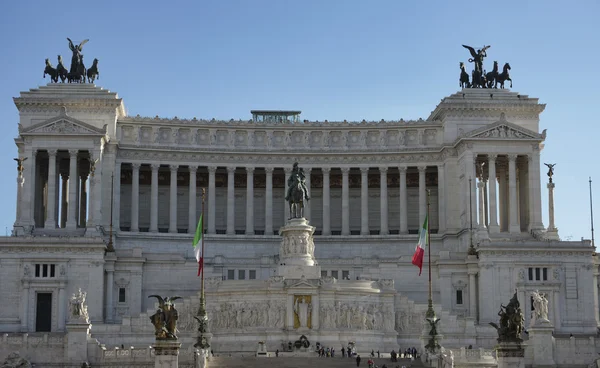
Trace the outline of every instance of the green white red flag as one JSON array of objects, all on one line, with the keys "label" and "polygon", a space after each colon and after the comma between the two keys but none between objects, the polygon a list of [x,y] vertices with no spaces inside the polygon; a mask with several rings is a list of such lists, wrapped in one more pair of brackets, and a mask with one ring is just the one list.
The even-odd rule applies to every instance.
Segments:
[{"label": "green white red flag", "polygon": [[203,217],[201,213],[197,227],[193,242],[194,252],[199,266],[198,271],[198,276],[200,276],[202,271],[203,265],[203,251],[202,247],[203,225]]},{"label": "green white red flag", "polygon": [[412,259],[412,264],[419,267],[419,277],[421,274],[424,256],[424,248],[428,246],[429,244],[428,218],[427,214],[426,216],[423,225],[419,233],[419,240],[416,246],[415,252]]}]

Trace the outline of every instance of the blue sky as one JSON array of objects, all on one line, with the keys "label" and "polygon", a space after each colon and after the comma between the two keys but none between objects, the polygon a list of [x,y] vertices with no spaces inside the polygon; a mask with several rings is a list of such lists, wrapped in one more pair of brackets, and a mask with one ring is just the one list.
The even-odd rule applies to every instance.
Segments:
[{"label": "blue sky", "polygon": [[[90,38],[83,50],[88,64],[98,57],[101,77],[97,84],[121,95],[130,115],[229,119],[248,118],[250,109],[299,109],[307,120],[366,120],[426,118],[442,98],[458,91],[458,62],[467,60],[468,54],[460,45],[491,45],[485,67],[491,69],[491,59],[512,64],[513,90],[537,98],[548,106],[541,116],[541,127],[549,130],[541,161],[556,163],[556,224],[562,238],[590,238],[588,176],[593,176],[595,188],[600,188],[600,166],[597,162],[599,126],[596,110],[600,95],[599,49],[600,29],[600,1],[508,1],[496,2],[307,0],[251,1],[96,1],[88,3],[79,0],[53,3],[38,1],[10,1],[0,2],[0,82],[0,162],[2,202],[1,231],[11,230],[15,214],[15,162],[18,113],[11,99],[21,92],[49,82],[42,78],[45,57],[55,62],[57,53],[69,61],[68,36],[76,42]],[[547,190],[543,191],[544,222],[547,226]],[[596,203],[600,202],[600,191],[595,189]]]}]

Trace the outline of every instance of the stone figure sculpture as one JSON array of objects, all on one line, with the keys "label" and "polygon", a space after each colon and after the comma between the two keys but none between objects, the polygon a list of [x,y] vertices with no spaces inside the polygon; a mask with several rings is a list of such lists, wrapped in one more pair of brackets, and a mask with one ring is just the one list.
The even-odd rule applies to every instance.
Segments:
[{"label": "stone figure sculpture", "polygon": [[290,218],[303,218],[303,208],[304,200],[310,200],[308,190],[305,183],[306,177],[303,169],[299,167],[297,161],[293,165],[292,171],[287,181],[288,189],[285,199],[289,202]]},{"label": "stone figure sculpture", "polygon": [[87,310],[87,306],[85,303],[87,293],[83,292],[80,287],[77,293],[74,293],[69,301],[70,317],[71,320],[80,320],[89,321],[88,311]]},{"label": "stone figure sculpture", "polygon": [[164,298],[158,295],[150,295],[148,298],[156,297],[159,303],[159,307],[156,313],[149,317],[155,328],[155,335],[156,339],[177,339],[176,332],[177,334],[177,325],[178,313],[173,303],[174,300],[181,299],[179,296],[171,297],[166,297]]},{"label": "stone figure sculpture", "polygon": [[545,294],[541,293],[537,290],[531,293],[533,300],[533,308],[530,325],[533,326],[539,321],[542,322],[549,322],[548,317],[548,301]]},{"label": "stone figure sculpture", "polygon": [[308,324],[308,320],[311,308],[311,304],[306,302],[306,297],[300,297],[296,299],[294,306],[294,311],[298,317],[300,324],[300,328],[309,328]]},{"label": "stone figure sculpture", "polygon": [[513,296],[506,307],[502,305],[498,315],[500,316],[499,327],[496,323],[490,322],[490,324],[498,331],[498,342],[522,342],[521,336],[520,336],[524,326],[524,317],[517,296],[516,290]]},{"label": "stone figure sculpture", "polygon": [[32,368],[32,366],[30,362],[24,358],[20,356],[19,352],[13,352],[8,355],[4,361],[0,366],[2,368]]}]

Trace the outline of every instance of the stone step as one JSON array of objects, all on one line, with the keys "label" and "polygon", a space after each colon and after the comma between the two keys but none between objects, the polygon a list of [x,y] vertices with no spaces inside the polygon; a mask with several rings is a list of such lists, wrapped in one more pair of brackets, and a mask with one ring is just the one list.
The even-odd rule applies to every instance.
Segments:
[{"label": "stone step", "polygon": [[[306,357],[250,357],[234,356],[230,357],[216,356],[211,358],[207,365],[208,368],[262,368],[266,367],[273,368],[345,368],[356,367],[356,362],[355,358],[336,357],[332,358]],[[409,359],[400,359],[396,362],[391,362],[389,358],[374,359],[376,366],[380,368],[385,364],[389,368],[402,367],[402,366],[414,368],[423,366],[419,360],[412,361]],[[367,368],[368,357],[361,360],[360,367]]]}]

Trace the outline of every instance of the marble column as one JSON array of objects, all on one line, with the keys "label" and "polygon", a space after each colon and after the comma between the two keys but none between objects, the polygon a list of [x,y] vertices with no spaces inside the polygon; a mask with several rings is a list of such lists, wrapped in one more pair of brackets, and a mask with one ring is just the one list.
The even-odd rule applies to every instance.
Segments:
[{"label": "marble column", "polygon": [[150,217],[151,219],[149,232],[158,232],[158,172],[161,164],[151,164],[151,210]]},{"label": "marble column", "polygon": [[215,166],[209,166],[208,169],[209,176],[208,187],[208,212],[207,216],[208,228],[208,234],[216,234],[216,198],[216,189],[215,178],[217,167]]},{"label": "marble column", "polygon": [[509,178],[509,196],[510,200],[509,209],[509,232],[515,234],[521,233],[518,218],[517,191],[517,179],[516,164],[517,154],[508,154],[509,170],[508,174]]},{"label": "marble column", "polygon": [[405,166],[399,166],[399,175],[400,187],[399,191],[400,203],[400,211],[399,215],[400,223],[400,234],[408,234],[408,209],[407,202],[408,204],[407,187],[407,183],[406,179],[407,167]]},{"label": "marble column", "polygon": [[[121,187],[120,189],[121,181],[121,166],[122,166],[121,162],[116,162],[113,175],[113,184],[112,182],[113,187],[114,197],[110,200],[113,200],[112,212],[113,218],[113,225],[117,232],[120,230],[120,207],[121,203],[120,201]],[[101,220],[98,220],[100,225],[102,224]]]},{"label": "marble column", "polygon": [[350,235],[349,218],[349,174],[350,168],[346,167],[341,167],[342,177],[342,204],[341,208],[342,216],[342,228],[341,235]]},{"label": "marble column", "polygon": [[36,181],[40,180],[36,178],[37,168],[37,149],[31,148],[28,155],[28,161],[23,162],[24,170],[24,175],[27,176],[24,181],[22,201],[22,206],[23,210],[22,215],[22,223],[25,225],[35,226],[36,191]]},{"label": "marble column", "polygon": [[[305,183],[306,186],[308,190],[308,194],[310,198],[312,194],[311,185],[311,176],[312,168],[310,167],[305,167],[304,169],[306,178]],[[311,208],[311,204],[310,200],[308,201],[304,200],[304,217],[308,220],[310,220]]]},{"label": "marble column", "polygon": [[47,229],[55,229],[56,227],[55,211],[56,185],[57,180],[56,179],[57,170],[56,169],[56,161],[57,150],[48,150],[49,161],[48,170],[47,206],[46,213],[46,218],[44,226]]},{"label": "marble column", "polygon": [[112,323],[114,320],[113,294],[114,276],[114,261],[109,261],[105,263],[106,279],[106,291],[105,310],[106,314],[105,318],[107,323]]},{"label": "marble column", "polygon": [[77,223],[77,200],[78,180],[79,176],[77,172],[77,162],[78,150],[74,149],[75,150],[69,150],[70,163],[69,176],[69,195],[68,216],[66,225],[67,229],[76,229],[78,224]]},{"label": "marble column", "polygon": [[132,163],[132,181],[131,204],[131,223],[130,232],[139,232],[139,171],[141,164],[139,163]]},{"label": "marble column", "polygon": [[549,199],[548,203],[549,215],[549,223],[548,228],[546,232],[546,238],[553,240],[559,240],[560,239],[558,235],[558,230],[555,225],[554,208],[554,196],[553,194],[556,183],[550,182],[547,184]]},{"label": "marble column", "polygon": [[499,217],[500,221],[499,222],[500,232],[508,232],[508,204],[507,185],[507,181],[506,168],[502,168],[498,173],[498,189]]},{"label": "marble column", "polygon": [[170,166],[170,198],[169,205],[170,203],[169,218],[169,233],[178,233],[177,216],[177,185],[178,165],[174,164]]},{"label": "marble column", "polygon": [[87,227],[87,208],[88,198],[87,183],[88,175],[86,174],[80,176],[81,184],[80,200],[79,211],[79,219],[80,227]]},{"label": "marble column", "polygon": [[491,153],[488,157],[488,191],[489,201],[488,199],[489,207],[489,222],[488,229],[489,233],[499,233],[500,229],[497,218],[498,209],[497,202],[497,184],[496,165],[496,161],[497,155]]},{"label": "marble column", "polygon": [[[465,171],[467,183],[466,199],[465,207],[467,210],[466,216],[467,222],[467,226],[470,226],[470,221],[472,217],[473,223],[473,227],[475,230],[478,226],[477,205],[477,178],[475,165],[476,161],[476,155],[472,152],[469,151],[465,153],[464,161],[465,159]],[[469,179],[472,181],[469,184]],[[471,206],[469,209],[469,202]]]},{"label": "marble column", "polygon": [[290,168],[284,168],[285,178],[285,182],[284,189],[285,187],[284,196],[284,215],[285,213],[284,223],[289,219],[291,215],[289,207],[286,201],[285,202],[285,197],[287,194],[289,189],[288,185],[289,177],[290,179],[292,169]]},{"label": "marble column", "polygon": [[477,294],[476,279],[476,272],[469,272],[469,315],[472,319],[476,320],[477,316],[477,302],[476,304],[477,297],[476,292]]},{"label": "marble column", "polygon": [[445,170],[444,164],[437,165],[438,175],[438,182],[437,186],[438,194],[438,217],[439,221],[438,230],[438,234],[444,233],[446,229],[446,202]]},{"label": "marble column", "polygon": [[29,299],[30,281],[26,280],[22,280],[22,295],[21,300],[22,298],[21,311],[21,332],[28,332],[29,308],[28,310]]},{"label": "marble column", "polygon": [[265,167],[266,178],[265,201],[265,229],[264,231],[265,235],[273,235],[273,173],[274,169],[271,167]]},{"label": "marble column", "polygon": [[331,213],[330,210],[330,167],[322,167],[323,181],[323,214],[322,218],[323,218],[322,222],[323,226],[322,231],[322,235],[331,235],[330,218]]},{"label": "marble column", "polygon": [[361,175],[361,235],[370,235],[369,222],[368,199],[368,177],[369,167],[360,167]]},{"label": "marble column", "polygon": [[235,235],[235,212],[234,214],[235,206],[235,195],[234,178],[236,167],[227,167],[228,176],[227,183],[227,226],[226,233],[229,235]]},{"label": "marble column", "polygon": [[190,165],[188,168],[189,172],[189,189],[188,191],[189,195],[188,202],[189,200],[188,213],[188,234],[195,234],[198,222],[196,214],[197,210],[196,209],[197,200],[196,177],[198,166],[194,165]]},{"label": "marble column", "polygon": [[477,184],[478,190],[478,203],[479,201],[478,210],[478,228],[481,229],[485,228],[485,206],[484,202],[485,194],[484,192],[485,184],[484,180],[480,177]]},{"label": "marble column", "polygon": [[254,230],[254,173],[255,167],[246,167],[247,178],[246,193],[246,229],[245,233],[248,235],[254,235],[255,231]]},{"label": "marble column", "polygon": [[389,235],[388,209],[388,193],[387,174],[388,168],[384,166],[379,167],[380,175],[380,231],[379,235]]},{"label": "marble column", "polygon": [[426,180],[426,172],[427,166],[418,166],[419,176],[419,229],[424,222],[425,217],[427,212],[427,203]]},{"label": "marble column", "polygon": [[[560,307],[560,292],[554,290],[553,295],[553,300],[552,309],[554,312],[554,326],[556,330],[562,329],[561,328]],[[596,312],[599,309],[595,309]]]},{"label": "marble column", "polygon": [[529,180],[530,192],[530,218],[531,230],[543,230],[544,226],[542,220],[541,190],[540,165],[540,151],[539,144],[535,143],[533,146],[533,151],[529,160]]},{"label": "marble column", "polygon": [[58,331],[61,332],[65,331],[66,319],[66,309],[67,299],[65,289],[65,282],[60,281],[59,286],[58,295],[57,299],[58,307]]},{"label": "marble column", "polygon": [[69,177],[67,172],[60,173],[61,179],[61,203],[60,226],[58,227],[65,228],[66,226],[67,219],[68,197],[68,181]]}]

